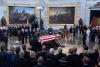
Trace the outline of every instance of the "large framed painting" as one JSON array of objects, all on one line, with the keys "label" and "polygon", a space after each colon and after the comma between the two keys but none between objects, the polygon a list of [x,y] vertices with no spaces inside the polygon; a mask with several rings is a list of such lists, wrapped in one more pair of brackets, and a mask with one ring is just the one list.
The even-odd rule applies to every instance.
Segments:
[{"label": "large framed painting", "polygon": [[20,6],[9,6],[9,24],[24,24],[31,23],[33,18],[35,15],[35,8],[34,7],[30,7]]},{"label": "large framed painting", "polygon": [[75,20],[75,7],[49,7],[49,23],[52,24],[74,24]]}]

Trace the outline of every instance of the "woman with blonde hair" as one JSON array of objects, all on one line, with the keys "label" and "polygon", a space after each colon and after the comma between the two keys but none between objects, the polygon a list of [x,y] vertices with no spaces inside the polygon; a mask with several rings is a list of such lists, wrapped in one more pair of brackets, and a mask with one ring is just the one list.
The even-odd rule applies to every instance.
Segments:
[{"label": "woman with blonde hair", "polygon": [[9,50],[8,48],[8,53],[14,53],[15,49],[13,46],[10,46]]},{"label": "woman with blonde hair", "polygon": [[31,66],[36,65],[37,61],[36,63],[36,53],[34,51],[30,51],[30,66],[28,67],[33,67]]},{"label": "woman with blonde hair", "polygon": [[30,51],[30,58],[36,58],[36,53],[34,51]]}]

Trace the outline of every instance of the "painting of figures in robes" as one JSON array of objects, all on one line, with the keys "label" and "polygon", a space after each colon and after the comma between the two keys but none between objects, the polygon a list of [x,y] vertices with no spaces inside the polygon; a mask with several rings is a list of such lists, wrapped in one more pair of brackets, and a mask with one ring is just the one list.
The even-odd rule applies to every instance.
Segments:
[{"label": "painting of figures in robes", "polygon": [[12,24],[21,24],[32,23],[33,19],[35,15],[35,11],[34,7],[24,7],[20,6],[22,7],[18,6],[9,6],[9,23]]},{"label": "painting of figures in robes", "polygon": [[75,20],[75,7],[50,7],[49,10],[49,23],[52,24],[74,24]]}]

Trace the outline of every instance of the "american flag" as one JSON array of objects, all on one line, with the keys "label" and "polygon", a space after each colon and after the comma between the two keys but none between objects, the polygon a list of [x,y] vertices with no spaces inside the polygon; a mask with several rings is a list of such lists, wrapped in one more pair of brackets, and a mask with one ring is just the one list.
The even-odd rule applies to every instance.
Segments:
[{"label": "american flag", "polygon": [[56,39],[56,36],[54,35],[43,35],[45,36],[40,36],[39,38],[39,42],[42,44],[45,42],[51,41]]}]

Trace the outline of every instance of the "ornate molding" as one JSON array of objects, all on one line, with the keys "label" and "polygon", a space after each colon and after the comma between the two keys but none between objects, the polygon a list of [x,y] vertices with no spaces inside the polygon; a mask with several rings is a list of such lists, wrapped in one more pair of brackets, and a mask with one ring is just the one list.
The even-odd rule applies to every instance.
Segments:
[{"label": "ornate molding", "polygon": [[91,9],[100,8],[100,2],[97,2],[97,3],[93,5],[93,6],[88,9]]},{"label": "ornate molding", "polygon": [[100,2],[98,2],[93,6],[95,7],[99,7],[100,9]]}]

